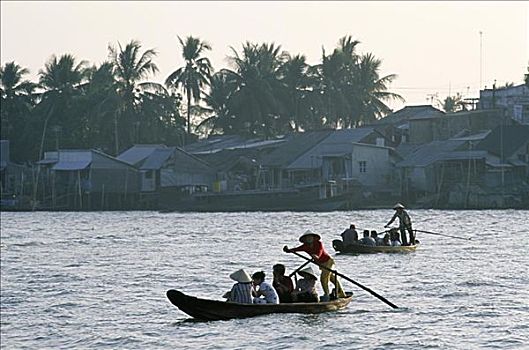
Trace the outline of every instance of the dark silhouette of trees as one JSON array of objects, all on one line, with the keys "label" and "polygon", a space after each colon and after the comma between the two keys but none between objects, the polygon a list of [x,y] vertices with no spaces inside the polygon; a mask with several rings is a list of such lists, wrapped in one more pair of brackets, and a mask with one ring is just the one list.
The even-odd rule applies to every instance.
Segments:
[{"label": "dark silhouette of trees", "polygon": [[211,46],[206,42],[192,36],[188,36],[185,41],[178,37],[182,50],[182,56],[185,62],[185,66],[179,68],[168,76],[165,83],[167,87],[177,89],[182,88],[185,93],[187,100],[187,135],[191,136],[191,102],[199,103],[202,97],[203,90],[209,83],[213,69],[208,58],[203,56],[206,51],[211,50]]},{"label": "dark silhouette of trees", "polygon": [[[228,58],[229,66],[214,73],[210,61],[205,55],[212,47],[200,38],[189,36],[184,39],[178,37],[185,64],[165,78],[165,86],[151,81],[158,71],[155,61],[157,53],[152,49],[143,50],[140,42],[133,40],[124,45],[109,46],[109,60],[97,65],[91,65],[68,54],[51,57],[39,73],[39,85],[24,79],[28,71],[13,62],[6,63],[0,70],[1,90],[1,137],[11,141],[13,160],[36,160],[46,151],[61,148],[96,148],[111,154],[116,154],[136,143],[164,143],[170,145],[182,145],[196,137],[196,133],[207,134],[236,134],[248,137],[271,138],[290,132],[317,129],[322,127],[339,128],[358,127],[380,118],[390,112],[387,102],[402,97],[389,91],[389,85],[397,76],[393,74],[380,76],[382,61],[370,53],[358,53],[359,42],[348,35],[340,38],[336,47],[329,53],[323,48],[320,63],[310,66],[303,54],[291,55],[275,43],[257,43],[245,42],[239,50],[232,47]],[[460,107],[457,96],[446,101],[446,111]],[[182,104],[182,94],[187,102]]]}]

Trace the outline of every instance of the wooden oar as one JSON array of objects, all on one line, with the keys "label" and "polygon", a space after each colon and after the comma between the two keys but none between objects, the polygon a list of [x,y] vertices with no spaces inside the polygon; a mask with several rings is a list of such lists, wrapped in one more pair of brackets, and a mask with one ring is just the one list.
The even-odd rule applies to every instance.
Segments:
[{"label": "wooden oar", "polygon": [[326,267],[318,263],[312,259],[310,259],[296,252],[292,251],[289,251],[292,253],[308,261],[313,263],[322,269],[324,269],[352,283],[368,292],[382,301],[393,308],[395,309],[399,308],[397,306],[382,296],[375,292],[369,288],[340,273],[335,270]]},{"label": "wooden oar", "polygon": [[465,240],[470,240],[473,238],[468,238],[456,236],[444,234],[433,232],[421,230],[415,230],[415,231],[423,233],[435,235],[444,236],[452,238],[460,239]]},{"label": "wooden oar", "polygon": [[291,277],[295,275],[295,274],[306,266],[312,262],[310,260],[304,263],[299,267],[291,273],[290,272],[289,277]]}]

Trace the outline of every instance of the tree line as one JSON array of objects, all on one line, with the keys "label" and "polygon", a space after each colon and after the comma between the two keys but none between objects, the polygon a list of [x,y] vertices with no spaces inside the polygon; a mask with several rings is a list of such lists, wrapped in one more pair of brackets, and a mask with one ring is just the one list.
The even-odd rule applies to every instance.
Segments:
[{"label": "tree line", "polygon": [[155,61],[158,52],[152,49],[143,49],[140,42],[133,40],[125,45],[108,45],[108,59],[100,65],[92,65],[85,61],[78,61],[72,54],[53,55],[38,73],[38,82],[31,82],[23,77],[30,72],[14,62],[7,62],[0,68],[1,92],[1,138],[10,140],[13,161],[39,160],[44,151],[69,148],[95,148],[114,155],[136,143],[161,143],[180,146],[195,140],[198,135],[235,134],[250,137],[271,138],[288,132],[323,128],[347,128],[360,126],[378,119],[391,112],[387,104],[391,100],[404,100],[398,95],[387,90],[396,75],[380,76],[382,61],[370,53],[357,53],[359,42],[348,35],[340,38],[336,47],[329,54],[322,48],[321,61],[315,65],[309,65],[302,54],[292,55],[274,43],[243,43],[240,51],[233,47],[228,57],[229,67],[214,71],[207,54],[212,48],[207,42],[192,36],[178,38],[184,63],[167,77],[163,85],[149,80],[159,71]]}]

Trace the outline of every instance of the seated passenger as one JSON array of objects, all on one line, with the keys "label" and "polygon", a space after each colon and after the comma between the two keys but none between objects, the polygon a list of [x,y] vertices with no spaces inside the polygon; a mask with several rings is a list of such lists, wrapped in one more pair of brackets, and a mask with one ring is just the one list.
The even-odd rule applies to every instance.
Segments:
[{"label": "seated passenger", "polygon": [[369,230],[364,230],[363,234],[363,238],[359,240],[359,243],[363,245],[370,246],[376,246],[376,244],[375,240],[371,237],[370,236]]},{"label": "seated passenger", "polygon": [[291,277],[285,276],[285,266],[282,264],[277,264],[273,266],[273,286],[278,294],[280,303],[287,303],[292,302],[291,294],[294,288]]},{"label": "seated passenger", "polygon": [[237,282],[233,286],[231,290],[223,296],[228,299],[227,301],[236,303],[240,303],[251,304],[253,300],[252,299],[252,280],[250,276],[242,269],[241,269],[229,275],[229,277]]},{"label": "seated passenger", "polygon": [[390,235],[391,245],[394,246],[400,246],[402,245],[399,239],[399,233],[397,229],[395,228],[394,228],[390,230]]},{"label": "seated passenger", "polygon": [[314,272],[311,267],[308,267],[298,272],[298,273],[302,278],[298,280],[295,290],[292,294],[292,298],[293,302],[318,302],[319,300],[315,285],[317,280],[316,274]]},{"label": "seated passenger", "polygon": [[389,233],[386,233],[384,236],[383,240],[383,244],[381,245],[386,246],[390,246],[392,245],[391,242]]},{"label": "seated passenger", "polygon": [[253,303],[256,304],[279,304],[279,298],[277,293],[273,286],[266,282],[265,281],[265,274],[262,270],[258,272],[256,272],[252,275],[252,279],[254,287],[252,294],[254,296]]},{"label": "seated passenger", "polygon": [[371,238],[373,238],[374,239],[377,246],[379,246],[383,245],[383,239],[379,237],[378,238],[378,234],[376,230],[372,230],[371,233]]},{"label": "seated passenger", "polygon": [[351,224],[350,227],[341,234],[342,239],[343,243],[346,247],[348,245],[357,244],[358,242],[358,234],[355,228],[355,224]]}]

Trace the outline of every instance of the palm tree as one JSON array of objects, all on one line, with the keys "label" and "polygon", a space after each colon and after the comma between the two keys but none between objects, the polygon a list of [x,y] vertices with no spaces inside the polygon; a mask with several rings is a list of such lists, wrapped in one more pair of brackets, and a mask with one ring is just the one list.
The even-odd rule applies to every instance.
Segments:
[{"label": "palm tree", "polygon": [[336,50],[330,55],[326,55],[325,49],[322,49],[322,62],[310,68],[310,74],[315,78],[315,88],[321,97],[322,105],[320,116],[322,123],[334,128],[339,127],[344,114],[351,108],[345,94],[346,81],[345,80],[347,68],[344,64],[343,56],[340,52]]},{"label": "palm tree", "polygon": [[112,122],[119,104],[119,100],[116,89],[116,83],[114,71],[114,66],[112,62],[107,61],[98,66],[93,66],[87,69],[87,81],[81,103],[81,115],[83,116],[84,132],[80,141],[85,148],[102,148],[105,152],[109,153],[113,151],[112,143],[114,132],[113,133],[114,126]]},{"label": "palm tree", "polygon": [[197,129],[201,128],[206,129],[206,134],[212,134],[218,131],[224,134],[232,134],[237,132],[236,120],[230,110],[229,102],[232,95],[237,88],[237,81],[233,73],[224,69],[213,74],[210,80],[210,86],[209,91],[205,94],[203,99],[205,106],[198,109],[200,113],[207,116],[197,127]]},{"label": "palm tree", "polygon": [[353,79],[355,90],[357,105],[357,118],[350,119],[347,123],[349,127],[372,122],[383,117],[391,112],[391,108],[386,105],[386,101],[396,100],[401,101],[405,100],[399,95],[388,91],[388,86],[397,76],[393,73],[380,78],[379,73],[382,61],[369,52],[361,56],[355,67]]},{"label": "palm tree", "polygon": [[381,61],[370,54],[358,55],[355,50],[360,41],[353,40],[349,35],[340,39],[338,45],[330,55],[326,55],[323,49],[322,63],[311,69],[318,82],[315,88],[320,91],[324,105],[323,116],[325,123],[333,127],[354,127],[380,118],[391,111],[386,102],[390,100],[403,100],[401,96],[387,91],[389,85],[397,76],[392,74],[383,77],[379,76]]},{"label": "palm tree", "polygon": [[296,55],[292,57],[288,55],[287,59],[280,68],[280,79],[283,85],[284,90],[283,97],[283,103],[290,122],[294,130],[298,131],[302,128],[314,128],[316,102],[319,102],[319,94],[314,93],[315,80],[309,73],[310,66],[306,63],[306,59],[304,55]]},{"label": "palm tree", "polygon": [[142,127],[143,132],[142,137],[142,142],[153,143],[162,143],[172,145],[183,146],[185,143],[185,119],[180,116],[181,95],[164,89],[156,92],[145,91],[141,95],[140,113],[149,118],[146,118]]},{"label": "palm tree", "polygon": [[288,122],[283,116],[284,107],[278,95],[282,92],[279,69],[286,58],[286,53],[281,51],[281,47],[274,44],[263,44],[259,45],[246,42],[243,46],[241,55],[232,47],[233,56],[228,57],[234,69],[229,71],[235,79],[237,87],[230,99],[230,109],[238,121],[238,132],[255,136],[271,137],[286,130]]},{"label": "palm tree", "polygon": [[41,94],[41,99],[38,106],[38,110],[44,111],[45,116],[39,153],[39,159],[44,149],[45,137],[49,121],[52,120],[65,131],[65,135],[70,135],[70,140],[75,139],[73,132],[78,126],[77,121],[72,117],[71,108],[75,105],[73,101],[80,93],[80,86],[84,82],[86,75],[86,62],[84,61],[77,63],[75,57],[69,54],[65,54],[57,58],[54,54],[46,63],[44,69],[39,71],[39,83],[45,91]]},{"label": "palm tree", "polygon": [[114,66],[114,72],[117,83],[117,92],[119,99],[119,105],[114,117],[114,128],[115,154],[119,153],[119,139],[118,134],[120,117],[124,116],[123,126],[129,137],[124,141],[127,145],[139,139],[139,134],[141,121],[137,112],[138,107],[141,100],[140,95],[141,91],[159,91],[164,89],[160,84],[149,82],[144,82],[140,83],[140,81],[147,78],[152,74],[158,73],[158,69],[153,60],[157,53],[152,49],[147,50],[141,54],[141,43],[135,40],[132,40],[123,48],[119,42],[117,48],[113,46],[108,47],[110,60]]},{"label": "palm tree", "polygon": [[450,113],[457,112],[462,110],[466,110],[466,107],[461,94],[458,93],[454,96],[448,96],[442,101],[438,101],[441,106],[441,107],[445,112]]},{"label": "palm tree", "polygon": [[1,123],[1,138],[15,142],[20,139],[24,126],[26,120],[34,103],[33,98],[33,93],[37,85],[27,80],[22,77],[30,72],[26,68],[21,67],[14,62],[8,62],[2,67],[0,67],[0,101],[2,108],[0,109]]},{"label": "palm tree", "polygon": [[[76,105],[75,100],[81,93],[81,85],[84,81],[86,76],[85,61],[77,63],[75,57],[69,54],[65,54],[57,58],[54,54],[46,63],[44,69],[39,71],[39,82],[44,91],[41,95],[41,100],[35,109],[38,115],[42,115],[44,119],[38,157],[39,160],[43,155],[48,125],[50,120],[54,120],[57,128],[61,128],[69,138],[66,142],[75,142],[76,136],[74,131],[79,128],[79,124],[78,120],[71,117],[78,114],[72,112]],[[33,209],[35,208],[40,178],[40,166],[38,168],[33,190]]]},{"label": "palm tree", "polygon": [[185,41],[178,37],[182,50],[182,56],[185,61],[185,66],[179,68],[168,76],[165,83],[168,87],[177,89],[182,88],[187,98],[187,135],[191,136],[191,104],[192,100],[196,103],[200,101],[204,88],[208,85],[213,70],[209,58],[201,56],[208,50],[211,50],[211,46],[206,42],[192,36],[188,36]]}]

